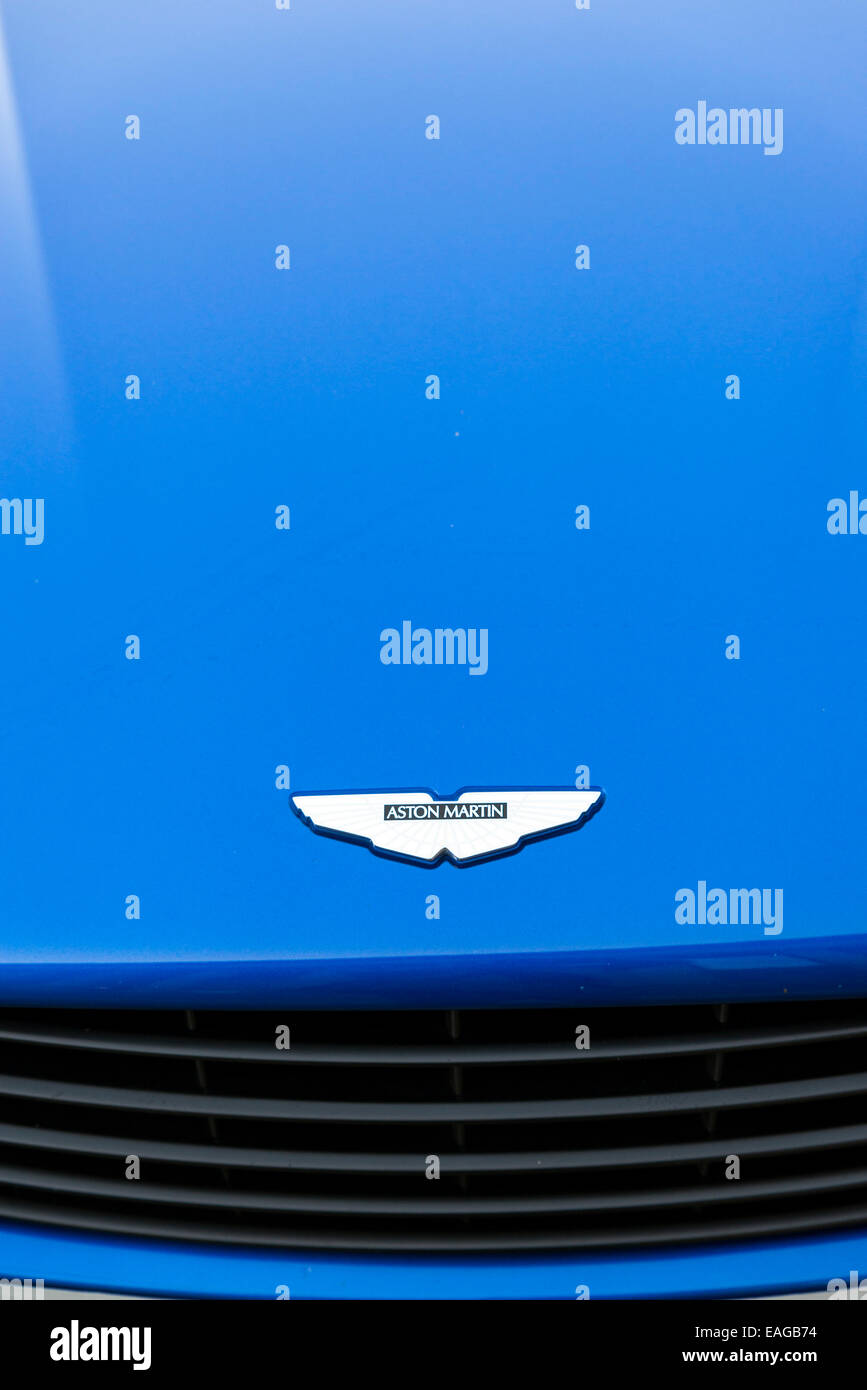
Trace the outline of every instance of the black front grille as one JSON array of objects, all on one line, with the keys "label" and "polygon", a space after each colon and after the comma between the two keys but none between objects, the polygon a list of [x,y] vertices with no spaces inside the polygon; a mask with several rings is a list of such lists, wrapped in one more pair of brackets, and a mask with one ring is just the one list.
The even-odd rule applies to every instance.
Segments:
[{"label": "black front grille", "polygon": [[[867,1000],[679,1007],[435,1012],[127,1012],[56,1010],[0,1010],[0,1217],[114,1232],[279,1247],[417,1251],[612,1248],[814,1231],[867,1222]],[[589,1027],[590,1049],[575,1048],[577,1028]],[[730,1154],[740,1158],[740,1179],[726,1178]],[[131,1155],[140,1160],[140,1179],[125,1177]],[[289,1028],[289,1049],[274,1046],[280,1028]]]}]

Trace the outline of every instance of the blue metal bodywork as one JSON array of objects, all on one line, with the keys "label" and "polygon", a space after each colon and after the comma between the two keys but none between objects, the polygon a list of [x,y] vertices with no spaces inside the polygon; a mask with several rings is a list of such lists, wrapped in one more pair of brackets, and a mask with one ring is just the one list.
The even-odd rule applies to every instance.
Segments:
[{"label": "blue metal bodywork", "polygon": [[661,1251],[626,1250],[608,1254],[442,1258],[388,1258],[296,1252],[281,1253],[200,1245],[112,1238],[42,1229],[27,1230],[0,1222],[0,1237],[5,1262],[22,1279],[49,1276],[56,1287],[79,1287],[173,1297],[322,1298],[528,1298],[565,1299],[586,1298],[748,1297],[825,1289],[831,1278],[848,1283],[851,1270],[863,1270],[867,1231],[862,1229],[797,1240],[752,1242],[746,1245],[713,1245]]},{"label": "blue metal bodywork", "polygon": [[[834,997],[867,993],[865,535],[828,532],[829,501],[867,492],[862,423],[867,336],[863,162],[865,38],[860,4],[698,7],[689,0],[575,7],[490,0],[423,6],[341,3],[254,7],[226,0],[51,7],[15,0],[2,6],[3,238],[3,496],[45,499],[44,541],[0,536],[5,677],[0,686],[0,1004],[124,1007],[433,1007]],[[118,1240],[9,1225],[0,1228],[0,1272],[142,1292],[232,1294],[485,1293],[622,1296],[806,1288],[867,1264],[864,1232],[711,1249],[511,1260],[348,1260]],[[426,874],[309,832],[289,811],[289,787],[572,785],[577,776],[606,787],[606,809],[581,830],[458,873],[447,863]],[[673,113],[699,100],[785,110],[784,149],[680,147]],[[403,622],[489,630],[489,669],[381,663],[380,633]],[[784,890],[784,929],[676,921],[676,893],[700,884]],[[424,138],[429,112],[441,117],[440,140]],[[576,270],[576,246],[590,246],[590,270]]]},{"label": "blue metal bodywork", "polygon": [[2,1002],[14,1005],[109,1008],[264,1008],[457,1008],[704,1003],[864,996],[867,991],[867,952],[861,936],[706,947],[552,951],[399,952],[388,956],[363,953],[252,960],[227,952],[203,963],[140,958],[108,963],[79,961],[7,965],[3,970]]}]

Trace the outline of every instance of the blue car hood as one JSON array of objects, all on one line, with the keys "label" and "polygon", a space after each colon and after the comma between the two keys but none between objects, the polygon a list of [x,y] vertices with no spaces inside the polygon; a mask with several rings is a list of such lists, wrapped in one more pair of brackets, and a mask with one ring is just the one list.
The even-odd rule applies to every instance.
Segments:
[{"label": "blue car hood", "polygon": [[[867,484],[858,419],[864,396],[864,190],[850,186],[861,122],[830,129],[814,116],[823,52],[805,79],[797,19],[778,34],[774,78],[712,44],[701,51],[701,88],[677,45],[645,61],[653,14],[634,3],[632,48],[589,19],[577,46],[552,12],[538,15],[539,79],[529,92],[511,90],[500,3],[463,40],[476,46],[473,84],[446,82],[456,23],[376,8],[337,36],[325,16],[299,14],[268,43],[236,6],[210,5],[208,27],[170,6],[154,8],[135,43],[126,11],[117,67],[66,60],[77,19],[60,10],[36,43],[27,6],[7,18],[6,201],[11,208],[2,273],[8,306],[4,496],[44,501],[44,535],[3,534],[1,1002],[450,1004],[854,992],[865,988],[864,615],[867,542],[856,521]],[[315,833],[290,811],[290,793],[350,788],[573,787],[602,786],[606,804],[583,828],[465,868],[401,863]],[[677,143],[672,90],[684,108],[707,98],[785,110],[785,148],[690,148]],[[388,630],[485,630],[486,666],[382,661]],[[834,48],[834,81],[854,91],[858,68]],[[105,7],[103,41],[120,43],[121,14]],[[731,916],[740,891],[756,889],[763,906]]]}]

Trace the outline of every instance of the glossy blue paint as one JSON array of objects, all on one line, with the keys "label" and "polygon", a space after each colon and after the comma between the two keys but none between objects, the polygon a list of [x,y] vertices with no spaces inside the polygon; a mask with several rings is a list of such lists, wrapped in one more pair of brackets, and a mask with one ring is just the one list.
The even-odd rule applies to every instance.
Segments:
[{"label": "glossy blue paint", "polygon": [[[634,0],[609,10],[488,0],[436,7],[338,3],[278,10],[217,0],[129,8],[95,0],[84,19],[74,7],[6,4],[5,30],[26,180],[11,181],[3,278],[10,294],[4,382],[4,496],[45,497],[44,544],[0,537],[4,656],[13,677],[0,683],[3,806],[1,959],[11,965],[117,964],[122,1000],[140,992],[132,966],[305,960],[463,958],[470,974],[481,955],[629,950],[780,949],[759,927],[678,925],[673,894],[698,882],[784,888],[786,942],[864,934],[864,537],[828,535],[826,501],[864,483],[860,429],[865,188],[851,178],[865,127],[860,6],[836,4],[833,27],[809,0],[792,0],[785,21],[743,0],[716,11],[667,0],[666,19]],[[294,787],[568,785],[581,763],[609,797],[586,829],[458,875],[446,864],[428,874],[298,830],[274,770],[285,763]],[[703,97],[785,108],[785,151],[678,147],[674,111]],[[381,664],[379,633],[403,621],[489,629],[489,669]],[[592,244],[591,271],[575,270],[574,246]],[[142,117],[140,142],[123,138],[127,112]],[[442,116],[441,141],[423,138],[429,111]],[[726,634],[741,634],[741,660],[724,659]],[[724,399],[727,373],[741,375],[741,400]],[[424,916],[429,891],[443,895],[439,921]],[[591,505],[591,530],[575,530],[576,505]],[[274,248],[291,245],[291,270],[276,271]],[[124,659],[126,635],[141,636],[141,660]],[[125,920],[127,895],[141,896],[141,921]],[[441,376],[441,399],[424,398],[427,374]],[[141,377],[141,400],[124,398],[128,373]],[[292,530],[275,529],[275,507],[287,504]],[[816,116],[840,100],[846,121]]]},{"label": "glossy blue paint", "polygon": [[447,954],[356,955],[249,960],[230,953],[199,962],[143,959],[91,962],[86,959],[6,965],[0,974],[0,1004],[148,1008],[265,1008],[288,1005],[303,1008],[421,1008],[654,1004],[864,996],[867,991],[867,942],[862,936],[804,940],[686,949],[657,948],[559,952],[498,952]]},{"label": "glossy blue paint", "polygon": [[0,1275],[45,1279],[46,1285],[166,1296],[274,1299],[280,1286],[288,1286],[291,1298],[514,1298],[575,1299],[577,1285],[589,1285],[591,1299],[708,1296],[745,1296],[826,1289],[831,1278],[849,1280],[849,1272],[867,1267],[867,1229],[802,1239],[664,1250],[515,1258],[368,1258],[300,1252],[287,1254],[181,1243],[117,1239],[44,1228],[35,1230],[0,1222]]}]

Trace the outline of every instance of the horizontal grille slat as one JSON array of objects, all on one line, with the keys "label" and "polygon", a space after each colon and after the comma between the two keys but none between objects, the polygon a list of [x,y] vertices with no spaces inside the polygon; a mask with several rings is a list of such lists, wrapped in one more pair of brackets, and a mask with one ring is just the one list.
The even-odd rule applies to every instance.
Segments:
[{"label": "horizontal grille slat", "polygon": [[[536,1062],[545,1063],[568,1060],[580,1063],[585,1057],[569,1038],[557,1044],[478,1046],[444,1043],[433,1047],[407,1046],[400,1049],[354,1045],[337,1046],[298,1044],[286,1051],[278,1051],[273,1044],[212,1039],[193,1034],[187,1037],[126,1037],[121,1034],[56,1028],[41,1032],[32,1027],[0,1025],[0,1040],[111,1053],[286,1065],[397,1066],[513,1065]],[[751,1029],[719,1035],[673,1036],[650,1040],[628,1038],[601,1043],[593,1052],[596,1060],[715,1054],[757,1048],[867,1038],[867,1020],[856,1020],[804,1029]]]},{"label": "horizontal grille slat", "polygon": [[[218,1144],[200,1145],[108,1137],[0,1124],[0,1144],[114,1157],[131,1153],[161,1162],[209,1166],[274,1169],[283,1171],[417,1174],[418,1154],[396,1153],[282,1151],[277,1149],[233,1148]],[[717,1140],[664,1146],[638,1145],[627,1148],[565,1151],[450,1153],[443,1157],[443,1167],[449,1174],[591,1170],[695,1163],[718,1157],[721,1148]],[[867,1123],[802,1133],[787,1132],[766,1136],[729,1139],[728,1146],[742,1157],[805,1153],[826,1148],[867,1145]]]},{"label": "horizontal grille slat", "polygon": [[[697,1006],[502,1010],[285,1012],[0,1010],[0,1217],[109,1232],[273,1248],[420,1251],[613,1249],[824,1230],[867,1221],[867,1000]],[[292,1040],[284,1053],[274,1042],[283,1030]],[[138,1177],[125,1172],[132,1156],[139,1161]]]},{"label": "horizontal grille slat", "polygon": [[709,1208],[731,1201],[747,1202],[811,1192],[834,1192],[867,1184],[867,1168],[817,1178],[813,1176],[749,1184],[678,1188],[653,1192],[639,1191],[627,1194],[540,1196],[517,1195],[507,1198],[474,1198],[444,1199],[434,1195],[425,1200],[402,1198],[377,1198],[356,1194],[342,1197],[186,1187],[163,1183],[151,1185],[117,1179],[84,1178],[75,1174],[0,1166],[0,1190],[9,1185],[32,1190],[60,1191],[78,1196],[94,1196],[133,1202],[247,1210],[355,1216],[413,1217],[434,1221],[446,1216],[556,1215],[702,1205]]},{"label": "horizontal grille slat", "polygon": [[247,1119],[313,1121],[341,1124],[408,1124],[497,1123],[633,1117],[782,1104],[867,1093],[867,1072],[791,1083],[706,1089],[699,1091],[611,1097],[490,1102],[412,1102],[383,1104],[259,1099],[138,1090],[53,1083],[0,1075],[0,1096],[48,1100],[57,1103]]},{"label": "horizontal grille slat", "polygon": [[[152,1220],[132,1213],[120,1216],[108,1211],[55,1207],[46,1203],[7,1203],[0,1200],[0,1217],[134,1235],[167,1237],[211,1243],[286,1248],[379,1251],[463,1251],[551,1249],[576,1250],[671,1245],[720,1239],[745,1239],[810,1231],[818,1228],[813,1214],[796,1214],[784,1217],[756,1217],[717,1221],[696,1220],[682,1225],[603,1229],[589,1237],[580,1230],[556,1229],[549,1233],[531,1229],[512,1234],[505,1241],[501,1233],[460,1233],[445,1235],[434,1232],[421,1239],[413,1233],[372,1231],[357,1235],[343,1228],[318,1230],[312,1235],[304,1228],[276,1230],[165,1219],[156,1231]],[[824,1215],[821,1228],[831,1230],[844,1226],[856,1228],[867,1225],[867,1203],[828,1210]]]}]

